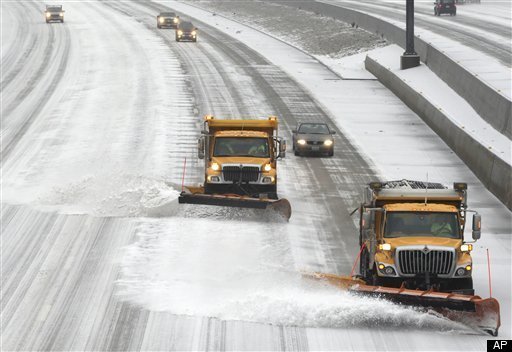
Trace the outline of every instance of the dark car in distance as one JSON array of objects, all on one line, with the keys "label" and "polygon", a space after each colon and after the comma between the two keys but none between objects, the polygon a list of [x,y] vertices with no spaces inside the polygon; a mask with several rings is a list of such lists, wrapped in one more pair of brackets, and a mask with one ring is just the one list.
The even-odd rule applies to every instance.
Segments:
[{"label": "dark car in distance", "polygon": [[177,28],[176,31],[176,41],[179,42],[185,40],[196,42],[197,40],[197,34],[198,36],[197,28],[190,22],[184,21],[179,23]]},{"label": "dark car in distance", "polygon": [[333,136],[336,132],[330,129],[326,123],[305,122],[298,125],[297,129],[292,130],[293,149],[296,156],[308,153],[321,154],[326,154],[329,156],[333,156],[334,152],[334,141]]},{"label": "dark car in distance", "polygon": [[157,28],[177,28],[177,27],[179,23],[179,16],[178,16],[173,12],[161,12],[157,17]]},{"label": "dark car in distance", "polygon": [[455,16],[456,14],[456,7],[455,0],[436,0],[434,3],[435,7],[434,8],[434,14],[435,16],[439,16],[442,14],[450,14],[451,16]]},{"label": "dark car in distance", "polygon": [[62,5],[46,5],[45,16],[46,23],[48,23],[53,21],[57,21],[63,23],[64,21],[64,10],[62,9]]}]

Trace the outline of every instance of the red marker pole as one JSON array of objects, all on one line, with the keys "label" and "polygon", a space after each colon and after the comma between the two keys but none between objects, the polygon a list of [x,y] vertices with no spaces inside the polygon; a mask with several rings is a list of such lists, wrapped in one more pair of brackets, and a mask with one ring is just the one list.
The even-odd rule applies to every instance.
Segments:
[{"label": "red marker pole", "polygon": [[489,297],[492,297],[492,293],[491,278],[490,260],[489,250],[487,247],[487,253],[488,271],[488,275],[489,293]]},{"label": "red marker pole", "polygon": [[367,244],[363,243],[356,259],[353,265],[350,276],[353,277],[353,272],[354,274],[355,268],[357,263],[360,258],[362,252],[366,245]]},{"label": "red marker pole", "polygon": [[186,167],[186,158],[185,156],[183,169],[182,180],[182,193],[184,190],[184,182]]}]

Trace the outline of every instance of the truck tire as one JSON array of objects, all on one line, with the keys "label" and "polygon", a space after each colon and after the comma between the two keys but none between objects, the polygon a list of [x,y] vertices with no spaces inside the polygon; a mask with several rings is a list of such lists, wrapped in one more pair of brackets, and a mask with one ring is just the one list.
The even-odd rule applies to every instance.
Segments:
[{"label": "truck tire", "polygon": [[372,270],[368,269],[369,263],[369,252],[365,249],[364,249],[360,257],[360,274],[367,283],[371,283],[373,281],[372,278],[371,271]]}]

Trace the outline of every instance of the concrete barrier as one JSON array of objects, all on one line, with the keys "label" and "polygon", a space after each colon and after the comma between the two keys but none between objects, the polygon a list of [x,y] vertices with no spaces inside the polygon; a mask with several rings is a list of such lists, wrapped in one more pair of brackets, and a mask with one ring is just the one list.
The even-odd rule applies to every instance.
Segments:
[{"label": "concrete barrier", "polygon": [[464,162],[493,194],[512,211],[512,204],[512,167],[502,159],[498,157],[487,148],[469,135],[466,131],[455,124],[441,111],[432,103],[421,94],[415,90],[394,73],[367,55],[365,62],[366,69],[376,76],[379,81],[389,89],[430,126],[434,131]]},{"label": "concrete barrier", "polygon": [[[472,73],[457,63],[445,54],[416,36],[415,41],[415,48],[421,59],[430,69],[470,104],[477,113],[492,126],[510,139],[512,139],[512,103],[508,98],[481,80]],[[296,1],[284,0],[272,0],[269,2],[278,3],[287,6],[292,6],[346,22],[382,36],[387,40],[405,48],[405,30],[391,23],[364,13],[334,5],[320,2],[300,0]]]}]

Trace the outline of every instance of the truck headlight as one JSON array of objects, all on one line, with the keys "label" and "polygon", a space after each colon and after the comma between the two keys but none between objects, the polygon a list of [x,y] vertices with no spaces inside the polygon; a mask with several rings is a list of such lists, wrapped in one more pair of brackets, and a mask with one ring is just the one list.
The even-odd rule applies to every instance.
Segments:
[{"label": "truck headlight", "polygon": [[468,252],[472,251],[473,247],[472,244],[462,244],[460,248],[461,252]]},{"label": "truck headlight", "polygon": [[303,139],[300,139],[296,142],[300,145],[305,145],[306,143],[307,142]]},{"label": "truck headlight", "polygon": [[220,166],[219,164],[214,162],[214,163],[211,164],[211,168],[213,171],[217,171],[220,170]]},{"label": "truck headlight", "polygon": [[331,146],[333,143],[333,141],[331,140],[325,140],[324,143],[325,146]]},{"label": "truck headlight", "polygon": [[264,171],[267,172],[271,171],[272,167],[271,164],[266,164],[263,168]]},{"label": "truck headlight", "polygon": [[63,17],[64,15],[64,13],[62,11],[59,15],[61,16],[59,17]]},{"label": "truck headlight", "polygon": [[160,17],[159,20],[160,23],[164,23],[164,18]]},{"label": "truck headlight", "polygon": [[178,36],[182,36],[183,34],[183,33],[180,29],[178,32]]},{"label": "truck headlight", "polygon": [[379,244],[379,250],[386,251],[390,251],[391,249],[391,244],[387,243],[383,243],[385,244]]},{"label": "truck headlight", "polygon": [[178,18],[174,18],[173,21],[174,23],[178,23]]},{"label": "truck headlight", "polygon": [[46,14],[47,19],[48,18],[52,16],[51,15],[48,11]]},{"label": "truck headlight", "polygon": [[192,36],[196,36],[196,31],[192,31],[191,34]]}]

